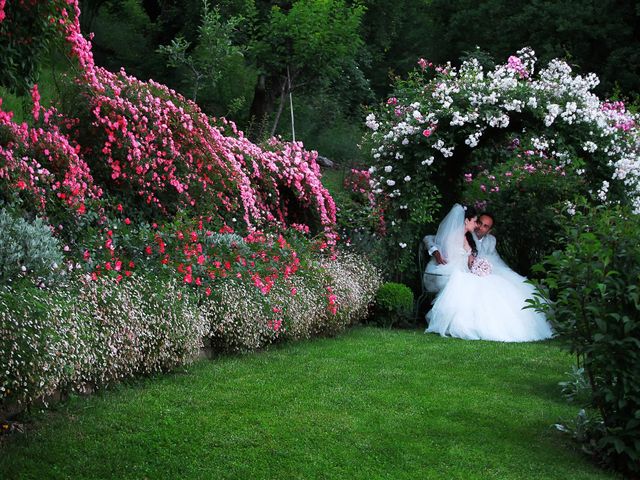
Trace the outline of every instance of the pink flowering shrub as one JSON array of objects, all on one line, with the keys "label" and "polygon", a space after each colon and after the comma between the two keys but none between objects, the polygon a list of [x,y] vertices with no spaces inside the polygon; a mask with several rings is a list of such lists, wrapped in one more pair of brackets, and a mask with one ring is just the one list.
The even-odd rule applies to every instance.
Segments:
[{"label": "pink flowering shrub", "polygon": [[[255,228],[285,228],[295,223],[302,230],[310,229],[312,233],[322,233],[330,244],[335,243],[335,204],[321,183],[315,152],[306,152],[300,144],[291,144],[272,139],[265,149],[253,144],[227,120],[215,121],[206,116],[197,105],[155,81],[143,82],[122,72],[116,74],[96,66],[93,61],[90,42],[81,35],[78,20],[80,12],[76,0],[64,3],[52,5],[48,17],[67,42],[80,67],[74,92],[63,97],[59,114],[56,110],[42,111],[37,90],[33,90],[34,118],[42,123],[38,134],[54,138],[68,153],[73,168],[67,183],[76,172],[79,185],[70,186],[72,197],[84,193],[87,174],[108,194],[147,219],[158,219],[184,211],[213,216],[221,226],[236,217],[248,232]],[[18,129],[5,114],[1,120],[11,129]],[[23,182],[38,195],[42,193],[33,182]],[[31,5],[40,9],[46,3],[33,0]],[[69,204],[76,201],[65,193]]]},{"label": "pink flowering shrub", "polygon": [[[8,200],[23,200],[31,209],[40,214],[50,213],[60,206],[68,211],[67,215],[83,215],[86,211],[86,201],[98,197],[102,192],[95,186],[88,166],[79,152],[79,147],[50,122],[51,110],[43,113],[42,119],[33,126],[13,122],[11,113],[2,111],[0,98],[0,185],[2,194]],[[34,107],[34,117],[40,117],[40,107]]]},{"label": "pink flowering shrub", "polygon": [[[363,258],[337,251],[336,204],[322,184],[315,152],[306,151],[301,143],[290,143],[274,138],[262,147],[251,142],[230,121],[208,118],[197,105],[155,81],[143,82],[122,72],[113,73],[94,65],[89,40],[80,35],[78,0],[48,2],[29,0],[8,5],[0,0],[0,22],[22,22],[14,32],[29,31],[27,9],[46,13],[52,29],[64,38],[79,68],[76,77],[67,80],[64,94],[55,107],[42,108],[37,85],[31,89],[32,122],[18,125],[9,112],[0,111],[0,198],[18,215],[43,217],[65,256],[58,285],[8,280],[0,289],[0,407],[10,403],[29,404],[56,391],[98,389],[129,376],[165,370],[190,361],[205,340],[221,351],[249,351],[277,341],[335,334],[365,317],[380,280],[379,272]],[[13,23],[1,23],[0,34],[9,35]]]},{"label": "pink flowering shrub", "polygon": [[69,135],[75,135],[89,161],[97,182],[126,205],[147,213],[149,219],[173,216],[178,210],[214,216],[220,226],[235,218],[243,221],[246,229],[268,225],[285,227],[290,223],[312,223],[309,212],[315,212],[317,229],[334,242],[335,204],[320,182],[320,171],[315,159],[317,154],[303,150],[302,145],[285,143],[272,138],[266,149],[253,144],[229,122],[222,120],[215,123],[201,111],[197,105],[171,90],[152,81],[142,82],[122,72],[115,74],[99,68],[94,68],[80,80],[78,94],[86,103],[79,106],[77,102],[67,107],[70,114],[81,118],[81,129],[73,125]]}]

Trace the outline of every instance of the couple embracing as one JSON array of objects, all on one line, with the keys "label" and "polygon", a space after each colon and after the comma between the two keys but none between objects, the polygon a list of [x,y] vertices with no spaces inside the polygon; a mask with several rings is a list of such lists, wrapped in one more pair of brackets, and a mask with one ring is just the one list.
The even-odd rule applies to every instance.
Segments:
[{"label": "couple embracing", "polygon": [[533,297],[534,287],[526,283],[526,279],[509,268],[496,252],[496,238],[489,233],[495,220],[488,214],[478,215],[474,207],[466,207],[456,204],[440,224],[436,235],[426,237],[432,259],[427,265],[424,275],[425,286],[428,290],[438,293],[427,316],[428,327],[426,331],[466,339],[477,339],[510,342],[532,341],[550,338],[553,333],[543,314],[525,308],[527,299]]}]

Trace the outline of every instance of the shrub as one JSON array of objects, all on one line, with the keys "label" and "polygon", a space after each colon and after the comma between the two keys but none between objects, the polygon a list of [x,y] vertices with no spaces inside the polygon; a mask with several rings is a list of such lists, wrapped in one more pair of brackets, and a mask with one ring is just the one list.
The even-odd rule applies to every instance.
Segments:
[{"label": "shrub", "polygon": [[88,388],[100,388],[135,375],[167,370],[190,361],[199,350],[204,331],[202,318],[194,303],[178,287],[177,281],[157,282],[150,278],[134,277],[127,282],[118,284],[107,278],[88,282],[76,277],[66,285],[47,290],[39,289],[28,283],[0,288],[0,367],[0,406],[9,403],[27,405],[58,390],[69,391],[82,391]]},{"label": "shrub", "polygon": [[36,218],[32,223],[20,218],[15,218],[4,209],[0,209],[0,284],[9,282],[23,276],[29,276],[35,279],[42,279],[47,285],[56,278],[56,271],[63,262],[62,250],[58,241],[52,234],[50,226],[43,222],[40,218]]},{"label": "shrub", "polygon": [[381,281],[379,273],[364,257],[342,251],[335,259],[317,258],[309,262],[311,266],[275,284],[267,293],[263,293],[250,282],[237,277],[232,277],[218,284],[209,300],[202,303],[201,310],[209,326],[209,335],[213,348],[222,352],[247,352],[255,350],[277,341],[302,339],[320,335],[336,335],[350,325],[365,320],[375,293]]},{"label": "shrub", "polygon": [[624,471],[637,476],[640,472],[640,419],[637,414],[640,410],[640,248],[638,244],[640,233],[640,219],[626,208],[614,206],[581,210],[578,206],[573,221],[564,233],[564,248],[547,257],[537,269],[547,274],[540,284],[543,294],[533,305],[545,313],[563,344],[577,356],[579,367],[583,368],[591,388],[591,405],[595,410],[595,415],[587,415],[591,420],[579,422],[585,449]]},{"label": "shrub", "polygon": [[412,312],[414,298],[413,293],[406,285],[393,282],[387,282],[382,285],[376,294],[376,315],[374,319],[379,325],[390,327],[409,318]]},{"label": "shrub", "polygon": [[[369,261],[365,256],[352,253],[341,252],[335,260],[326,260],[320,264],[328,276],[328,285],[325,289],[327,293],[327,310],[330,314],[322,333],[332,335],[344,330],[348,326],[366,320],[369,315],[369,310],[375,299],[375,294],[382,282],[382,278],[378,268]],[[335,294],[336,308],[332,308],[331,299]]]},{"label": "shrub", "polygon": [[[499,193],[509,179],[502,165],[519,166],[524,174],[534,174],[536,183],[542,178],[535,166],[538,161],[551,168],[550,180],[571,177],[557,193],[552,192],[551,202],[572,201],[577,194],[588,196],[590,191],[594,192],[592,204],[614,199],[633,206],[635,213],[640,213],[640,185],[638,116],[627,111],[623,102],[609,102],[599,99],[592,91],[599,82],[595,74],[575,75],[565,61],[553,60],[544,68],[537,70],[535,53],[527,48],[510,57],[506,63],[486,71],[476,59],[465,60],[458,69],[449,64],[435,68],[423,59],[418,62],[420,68],[396,83],[394,95],[367,117],[366,123],[370,130],[364,139],[370,154],[372,185],[378,207],[384,208],[383,224],[386,234],[385,242],[390,256],[399,256],[398,270],[411,268],[414,250],[405,247],[417,245],[431,221],[439,219],[436,202],[448,210],[453,202],[460,201],[468,190],[471,197],[481,193],[479,200],[498,213],[498,224],[504,207],[514,209]],[[546,201],[533,186],[518,193],[520,198],[529,197],[530,201],[516,205],[516,225],[507,227],[508,218],[501,224],[508,231],[514,231]],[[538,251],[523,249],[525,264],[534,260],[529,251],[539,255]],[[544,254],[550,252],[551,244],[546,242]],[[554,237],[555,231],[546,231],[547,237]]]},{"label": "shrub", "polygon": [[[52,121],[58,114],[53,108],[43,112],[39,102],[39,94],[35,86],[32,91],[33,103],[33,115],[36,126],[31,127],[26,123],[19,124],[13,121],[13,114],[1,111],[2,99],[0,99],[0,186],[0,199],[11,202],[22,202],[29,211],[50,217],[53,222],[76,215],[83,215],[86,211],[86,202],[100,196],[101,190],[95,186],[88,166],[79,152],[81,148],[60,130]],[[68,124],[72,129],[75,124],[73,119],[65,119],[63,123]]]}]

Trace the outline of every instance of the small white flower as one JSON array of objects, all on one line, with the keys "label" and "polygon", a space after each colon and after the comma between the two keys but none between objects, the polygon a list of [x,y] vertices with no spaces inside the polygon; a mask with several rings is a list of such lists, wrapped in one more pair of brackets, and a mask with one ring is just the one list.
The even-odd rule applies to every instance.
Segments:
[{"label": "small white flower", "polygon": [[393,169],[394,168],[390,165],[388,165],[384,167],[384,171],[387,173],[390,173]]},{"label": "small white flower", "polygon": [[390,179],[389,178],[386,182],[388,186],[393,186],[395,185],[395,181]]},{"label": "small white flower", "polygon": [[407,244],[402,242],[401,243],[400,241],[399,246],[403,249],[407,247]]},{"label": "small white flower", "polygon": [[411,181],[411,177],[408,175],[404,177],[404,181],[407,182]]}]

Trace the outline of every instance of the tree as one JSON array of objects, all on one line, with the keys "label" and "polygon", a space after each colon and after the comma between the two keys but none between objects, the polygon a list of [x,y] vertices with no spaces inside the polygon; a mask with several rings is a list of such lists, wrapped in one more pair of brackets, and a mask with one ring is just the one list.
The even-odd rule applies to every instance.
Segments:
[{"label": "tree", "polygon": [[53,46],[63,39],[63,28],[60,22],[64,23],[67,19],[61,14],[67,6],[67,2],[62,0],[46,1],[36,1],[29,2],[0,2],[0,84],[11,91],[20,95],[26,94],[37,81],[41,65]]},{"label": "tree", "polygon": [[[264,23],[256,23],[255,37],[251,45],[252,56],[260,72],[251,109],[251,116],[258,122],[262,122],[273,110],[277,99],[278,103],[270,133],[275,134],[287,96],[295,90],[308,90],[322,87],[342,76],[346,65],[356,64],[358,50],[363,44],[359,31],[364,10],[362,5],[348,6],[345,0],[300,0],[293,2],[276,2],[268,12]],[[265,12],[264,5],[257,12]]]},{"label": "tree", "polygon": [[210,9],[208,0],[202,0],[203,7],[202,20],[198,30],[197,44],[191,50],[191,43],[181,35],[174,38],[170,44],[160,46],[158,51],[168,58],[168,65],[175,68],[180,67],[185,68],[187,72],[183,81],[192,89],[192,99],[196,102],[199,89],[203,86],[215,86],[221,78],[221,70],[220,65],[227,59],[234,56],[242,56],[244,48],[236,45],[232,42],[232,37],[238,25],[245,19],[241,16],[234,16],[225,21],[222,18],[218,8]]},{"label": "tree", "polygon": [[501,58],[526,45],[532,47],[539,55],[542,61],[547,62],[554,58],[564,58],[575,65],[579,65],[584,73],[596,72],[602,80],[597,93],[610,95],[618,84],[622,90],[632,95],[640,93],[640,22],[638,22],[639,2],[622,2],[614,0],[541,0],[527,1],[488,0],[480,3],[470,0],[431,0],[425,10],[425,21],[421,27],[427,42],[425,51],[418,54],[438,63],[459,58],[464,51],[479,47],[496,58]]}]

